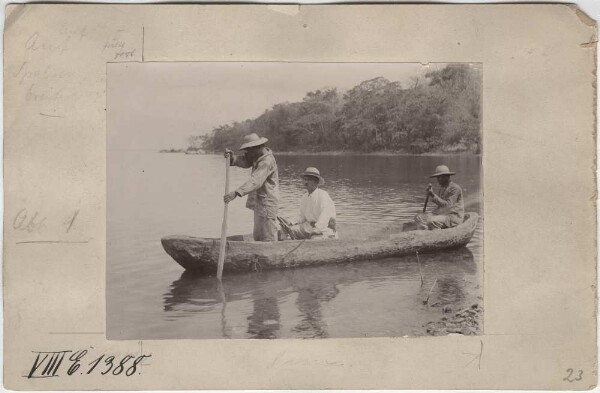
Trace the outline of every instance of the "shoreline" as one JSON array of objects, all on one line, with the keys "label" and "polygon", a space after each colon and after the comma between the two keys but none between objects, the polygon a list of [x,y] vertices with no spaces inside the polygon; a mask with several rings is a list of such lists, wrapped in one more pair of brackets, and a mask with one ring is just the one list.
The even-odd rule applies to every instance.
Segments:
[{"label": "shoreline", "polygon": [[296,155],[317,155],[340,156],[451,156],[481,156],[481,154],[473,153],[465,151],[457,152],[438,152],[416,153],[398,152],[390,151],[368,152],[335,151],[310,152],[284,151],[282,152],[274,152],[274,155],[287,155],[291,156]]},{"label": "shoreline", "polygon": [[[390,151],[370,152],[333,151],[311,152],[287,151],[276,151],[272,154],[276,156],[385,156],[433,156],[431,157],[440,156],[472,156],[479,157],[483,155],[480,153],[472,153],[467,151],[455,152],[439,152],[417,153],[395,152]],[[198,153],[172,152],[160,151],[157,153],[170,154],[204,155],[222,155],[222,153]]]},{"label": "shoreline", "polygon": [[429,322],[424,325],[425,330],[427,335],[434,336],[445,336],[451,334],[460,334],[465,336],[480,335],[483,333],[483,315],[482,300],[469,305],[457,312],[449,307],[442,307],[442,315],[438,320]]}]

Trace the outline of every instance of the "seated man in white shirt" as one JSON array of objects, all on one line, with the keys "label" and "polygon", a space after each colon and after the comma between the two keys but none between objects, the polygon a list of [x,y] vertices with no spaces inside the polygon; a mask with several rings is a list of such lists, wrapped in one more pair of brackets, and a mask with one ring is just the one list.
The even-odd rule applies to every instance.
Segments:
[{"label": "seated man in white shirt", "polygon": [[297,219],[293,222],[285,221],[281,224],[289,227],[285,230],[294,239],[324,239],[337,238],[337,233],[335,225],[336,215],[335,205],[327,192],[318,187],[325,183],[317,168],[308,167],[302,175],[307,192],[300,198],[300,213]]}]

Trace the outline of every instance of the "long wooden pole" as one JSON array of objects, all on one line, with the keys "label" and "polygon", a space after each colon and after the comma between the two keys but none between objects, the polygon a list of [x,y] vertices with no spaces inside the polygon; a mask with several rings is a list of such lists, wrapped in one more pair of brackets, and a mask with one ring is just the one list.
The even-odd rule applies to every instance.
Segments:
[{"label": "long wooden pole", "polygon": [[230,338],[229,334],[227,333],[226,318],[226,306],[227,304],[225,295],[223,285],[221,281],[219,281],[218,284],[218,290],[222,305],[221,314],[221,320],[222,336],[225,338]]},{"label": "long wooden pole", "polygon": [[[220,246],[217,275],[217,279],[221,282],[226,250],[226,239],[227,229],[228,207],[228,203],[224,203],[224,212],[222,226]],[[226,157],[226,171],[225,192],[226,196],[229,192],[229,176],[230,158],[228,154]]]},{"label": "long wooden pole", "polygon": [[420,286],[421,288],[424,284],[424,282],[422,272],[421,265],[419,257],[419,253],[420,252],[416,251],[416,255],[418,263],[420,278]]},{"label": "long wooden pole", "polygon": [[426,198],[423,209],[423,214],[424,212],[425,214],[429,199],[429,191],[432,187],[431,183],[428,185]]}]

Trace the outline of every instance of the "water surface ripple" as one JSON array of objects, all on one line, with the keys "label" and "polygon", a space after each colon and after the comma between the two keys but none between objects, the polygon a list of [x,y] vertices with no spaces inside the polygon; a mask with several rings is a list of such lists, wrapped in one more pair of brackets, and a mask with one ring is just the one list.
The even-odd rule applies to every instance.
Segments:
[{"label": "water surface ripple", "polygon": [[[210,237],[220,237],[225,170],[222,156],[170,154],[138,151],[110,151],[108,155],[107,274],[107,332],[109,339],[240,338],[308,338],[425,335],[427,322],[440,320],[447,310],[457,310],[482,301],[482,266],[483,220],[479,223],[473,239],[467,247],[442,253],[420,255],[420,270],[416,255],[336,265],[225,276],[220,289],[214,277],[201,277],[185,271],[164,252],[160,243],[161,236],[179,234]],[[299,175],[307,166],[317,166],[327,181],[324,187],[335,201],[339,222],[370,223],[409,220],[422,209],[425,188],[436,165],[445,164],[458,173],[454,180],[464,188],[466,210],[482,213],[480,193],[481,164],[479,156],[335,156],[276,156],[279,166],[282,204],[279,215],[290,217],[297,215],[299,198],[303,190]],[[252,213],[244,207],[246,199],[233,201],[229,208],[229,234],[252,233]],[[249,170],[231,168],[231,188],[241,185],[248,176]],[[422,287],[419,270],[425,280]],[[422,303],[430,295],[429,305]]]}]

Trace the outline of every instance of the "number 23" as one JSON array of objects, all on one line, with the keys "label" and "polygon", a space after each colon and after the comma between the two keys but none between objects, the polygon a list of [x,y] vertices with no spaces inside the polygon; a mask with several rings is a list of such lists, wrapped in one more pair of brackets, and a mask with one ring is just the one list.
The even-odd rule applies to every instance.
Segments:
[{"label": "number 23", "polygon": [[579,381],[582,380],[583,371],[581,370],[577,370],[578,374],[576,378],[572,378],[574,370],[572,368],[568,368],[566,371],[568,374],[569,375],[562,379],[569,382]]}]

